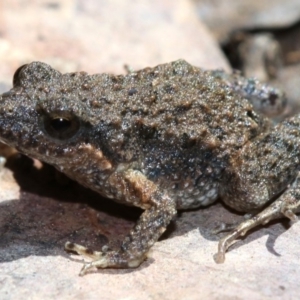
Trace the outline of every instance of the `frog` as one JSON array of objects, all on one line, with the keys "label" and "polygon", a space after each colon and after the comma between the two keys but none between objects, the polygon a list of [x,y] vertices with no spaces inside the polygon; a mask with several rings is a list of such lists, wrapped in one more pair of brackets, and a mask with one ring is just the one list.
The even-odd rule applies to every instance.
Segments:
[{"label": "frog", "polygon": [[105,197],[126,205],[139,207],[143,211],[136,223],[122,242],[119,249],[104,247],[99,251],[67,241],[64,249],[90,259],[83,263],[80,276],[100,268],[137,268],[145,260],[150,249],[158,240],[171,222],[175,219],[178,211],[208,206],[219,200],[236,211],[251,216],[234,227],[219,241],[218,250],[214,257],[216,263],[223,263],[228,248],[251,229],[275,219],[286,217],[296,222],[300,199],[299,169],[300,149],[300,114],[287,118],[276,124],[271,117],[284,111],[287,101],[283,91],[251,78],[245,78],[238,72],[227,73],[221,70],[206,70],[192,65],[182,59],[173,62],[129,72],[125,75],[105,74],[89,74],[85,72],[62,73],[43,62],[32,62],[17,69],[13,77],[13,89],[0,95],[0,142],[15,148],[21,153],[51,165],[72,179]]}]

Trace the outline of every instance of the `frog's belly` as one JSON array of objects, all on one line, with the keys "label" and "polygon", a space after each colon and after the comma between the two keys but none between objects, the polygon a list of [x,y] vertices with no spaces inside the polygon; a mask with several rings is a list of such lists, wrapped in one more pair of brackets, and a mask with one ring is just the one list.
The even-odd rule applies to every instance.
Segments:
[{"label": "frog's belly", "polygon": [[179,209],[188,209],[195,208],[203,206],[206,206],[212,203],[217,199],[218,195],[218,184],[212,183],[206,185],[202,187],[200,186],[188,187],[184,189],[173,191],[170,193],[172,197],[176,200],[178,210]]}]

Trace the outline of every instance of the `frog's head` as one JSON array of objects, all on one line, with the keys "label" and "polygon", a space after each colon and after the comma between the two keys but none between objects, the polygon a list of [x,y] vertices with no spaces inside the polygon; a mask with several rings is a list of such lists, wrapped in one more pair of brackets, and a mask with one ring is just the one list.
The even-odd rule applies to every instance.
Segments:
[{"label": "frog's head", "polygon": [[15,72],[13,80],[13,87],[10,91],[0,95],[0,141],[18,149],[21,152],[41,159],[50,163],[59,163],[58,160],[65,155],[71,155],[75,145],[79,146],[79,142],[89,144],[89,139],[87,127],[92,126],[88,121],[86,105],[83,98],[84,96],[82,90],[84,83],[84,79],[89,77],[84,73],[75,73],[63,75],[46,64],[38,62],[34,62],[21,67]]}]

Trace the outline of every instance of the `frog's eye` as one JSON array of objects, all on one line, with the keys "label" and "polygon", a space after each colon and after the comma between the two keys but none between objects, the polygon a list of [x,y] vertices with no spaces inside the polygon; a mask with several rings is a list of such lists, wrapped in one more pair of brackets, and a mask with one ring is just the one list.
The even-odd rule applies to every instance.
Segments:
[{"label": "frog's eye", "polygon": [[44,126],[45,131],[53,138],[60,140],[66,140],[71,138],[79,131],[80,127],[80,123],[79,119],[74,116],[67,117],[63,116],[44,116],[43,120]]},{"label": "frog's eye", "polygon": [[24,68],[29,64],[25,64],[23,65],[16,70],[13,77],[13,87],[19,86],[21,85],[20,81],[20,77],[19,76],[23,68]]}]

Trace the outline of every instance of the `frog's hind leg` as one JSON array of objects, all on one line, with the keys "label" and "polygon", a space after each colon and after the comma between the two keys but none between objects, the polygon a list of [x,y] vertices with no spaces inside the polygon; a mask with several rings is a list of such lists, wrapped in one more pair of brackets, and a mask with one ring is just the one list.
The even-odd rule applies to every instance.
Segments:
[{"label": "frog's hind leg", "polygon": [[281,196],[277,199],[265,209],[261,212],[253,217],[243,222],[239,225],[229,234],[219,241],[218,250],[214,257],[215,261],[218,263],[223,263],[225,259],[225,253],[230,246],[235,243],[237,238],[243,236],[251,229],[261,224],[266,225],[270,220],[285,216],[291,220],[291,221],[296,222],[299,218],[294,214],[300,211],[300,177],[299,173],[296,179]]}]

